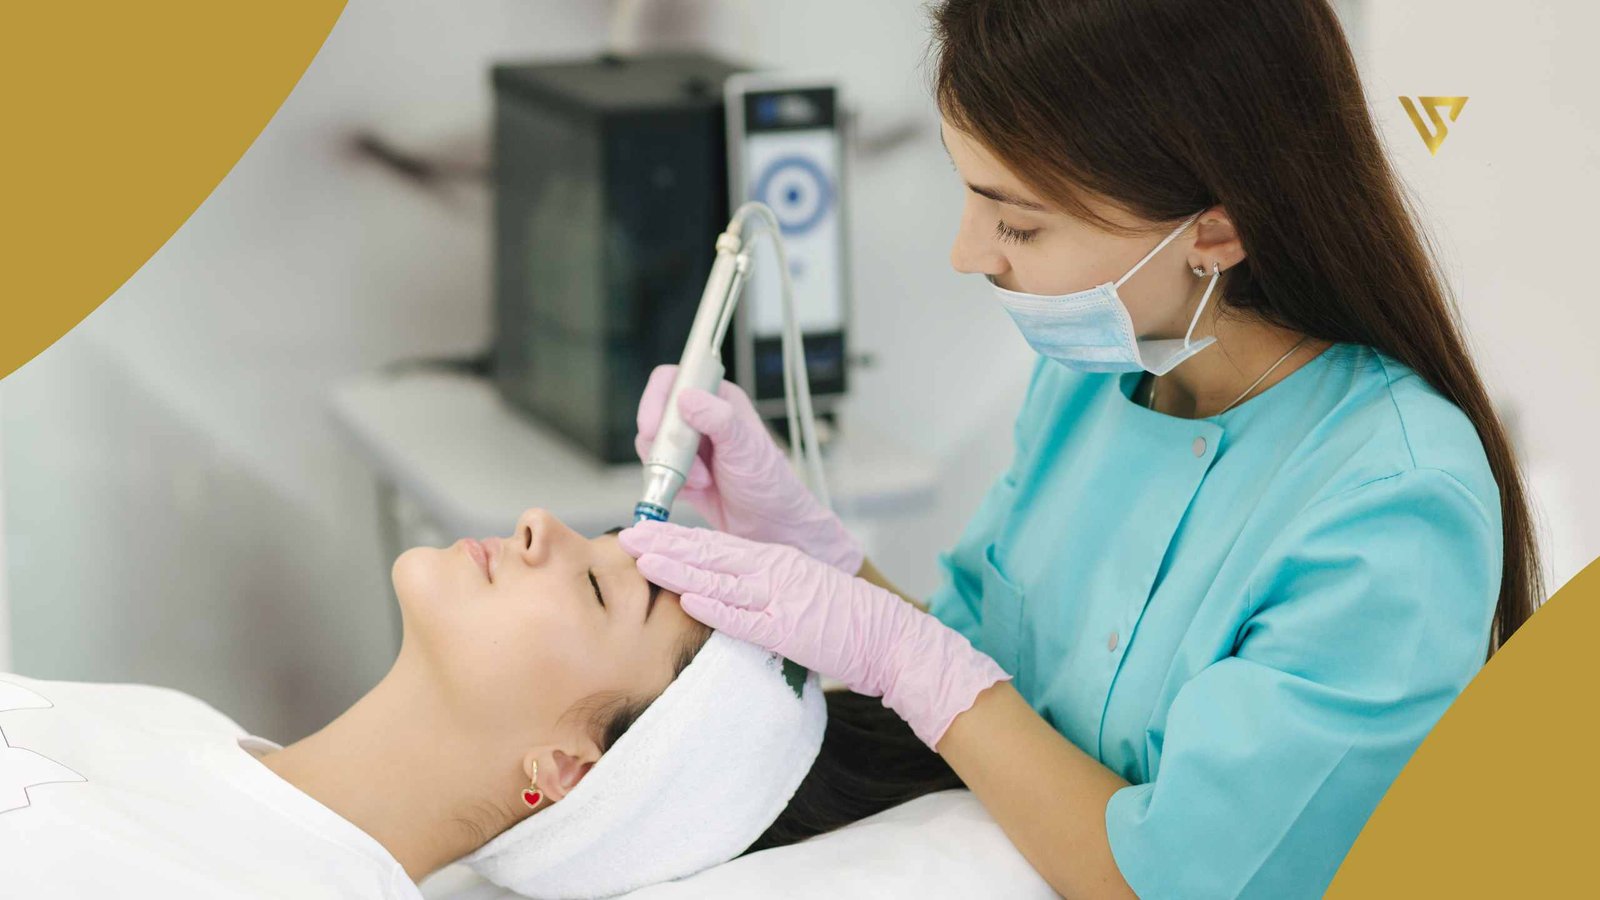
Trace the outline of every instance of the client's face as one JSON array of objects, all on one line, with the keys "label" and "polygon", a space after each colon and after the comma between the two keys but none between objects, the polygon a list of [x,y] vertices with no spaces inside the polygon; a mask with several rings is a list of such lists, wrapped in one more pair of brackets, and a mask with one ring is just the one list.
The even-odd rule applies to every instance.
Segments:
[{"label": "client's face", "polygon": [[[574,705],[597,694],[613,693],[619,698],[655,698],[674,678],[673,664],[684,639],[699,626],[680,608],[677,595],[647,583],[612,534],[587,540],[542,509],[530,509],[519,518],[514,533],[508,538],[466,539],[444,549],[417,547],[398,557],[391,572],[405,624],[401,656],[412,655],[465,732],[508,747],[557,744],[567,756],[591,761],[599,755],[585,726],[587,710]],[[563,769],[573,760],[557,759]],[[547,781],[541,762],[540,784]]]}]

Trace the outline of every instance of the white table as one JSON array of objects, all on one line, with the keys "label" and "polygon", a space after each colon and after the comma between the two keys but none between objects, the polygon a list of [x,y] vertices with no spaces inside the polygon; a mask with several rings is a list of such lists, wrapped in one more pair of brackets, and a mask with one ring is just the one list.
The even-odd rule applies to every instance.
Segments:
[{"label": "white table", "polygon": [[[380,516],[389,561],[404,548],[420,544],[443,546],[459,537],[510,534],[519,515],[530,506],[544,507],[580,533],[591,535],[628,523],[643,486],[640,464],[603,465],[586,452],[506,403],[488,380],[455,372],[422,370],[399,374],[373,374],[338,386],[332,400],[333,415],[372,470],[380,488]],[[834,506],[870,551],[874,533],[891,527],[896,519],[920,514],[933,506],[937,482],[935,462],[866,428],[853,428],[836,436],[824,450],[824,468]],[[673,521],[704,525],[684,502],[673,510]]]}]

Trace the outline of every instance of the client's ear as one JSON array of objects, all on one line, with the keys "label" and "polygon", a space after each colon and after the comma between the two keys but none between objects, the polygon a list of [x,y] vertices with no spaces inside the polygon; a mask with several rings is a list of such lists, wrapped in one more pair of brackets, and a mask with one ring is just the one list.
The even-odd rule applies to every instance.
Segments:
[{"label": "client's ear", "polygon": [[531,778],[537,764],[537,785],[550,802],[559,802],[573,789],[600,757],[601,752],[598,746],[588,739],[579,739],[579,743],[571,746],[543,745],[534,748],[525,755],[523,762],[524,773]]}]

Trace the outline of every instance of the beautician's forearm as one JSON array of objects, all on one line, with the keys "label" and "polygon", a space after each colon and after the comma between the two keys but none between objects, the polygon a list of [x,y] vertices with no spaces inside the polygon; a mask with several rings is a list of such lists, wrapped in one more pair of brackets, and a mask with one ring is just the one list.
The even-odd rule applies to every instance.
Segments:
[{"label": "beautician's forearm", "polygon": [[872,584],[894,593],[924,612],[928,611],[926,604],[904,592],[889,582],[886,578],[869,560],[864,558],[860,568],[856,575]]},{"label": "beautician's forearm", "polygon": [[[1030,706],[1010,682],[1001,682],[983,691],[971,707],[953,720],[937,749],[979,799],[1023,855],[1055,891],[1066,897],[1136,897],[1113,860],[1104,824],[1106,806],[1112,794],[1128,783],[1087,755],[1051,727]],[[925,613],[927,606],[896,587],[866,558],[856,576],[898,595]]]},{"label": "beautician's forearm", "polygon": [[1075,746],[1043,720],[1009,682],[1000,682],[983,691],[971,707],[954,719],[936,748],[984,806],[1023,855],[1055,891],[1067,898],[1136,897],[1112,858],[1105,826],[1105,812],[1110,796],[1128,783]]}]

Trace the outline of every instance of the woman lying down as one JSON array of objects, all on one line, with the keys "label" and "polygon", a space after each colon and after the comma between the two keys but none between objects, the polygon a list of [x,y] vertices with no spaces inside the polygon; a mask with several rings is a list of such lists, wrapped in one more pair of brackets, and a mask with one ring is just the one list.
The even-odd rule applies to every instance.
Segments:
[{"label": "woman lying down", "polygon": [[225,716],[190,695],[152,686],[45,681],[0,672],[0,895],[21,897],[421,897],[414,882],[459,859],[493,882],[534,898],[607,896],[685,876],[748,852],[795,842],[935,790],[961,786],[955,775],[876,699],[820,689],[818,676],[748,643],[712,631],[683,612],[676,595],[645,582],[611,533],[588,541],[542,510],[529,510],[509,538],[407,550],[392,568],[405,631],[394,667],[372,690],[322,730],[286,747],[247,733]]}]

